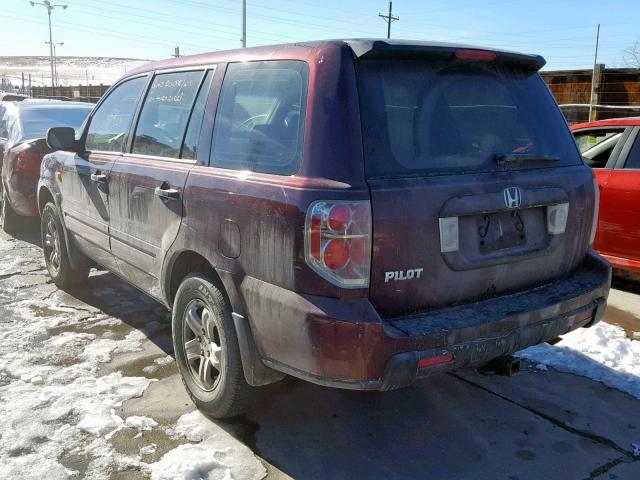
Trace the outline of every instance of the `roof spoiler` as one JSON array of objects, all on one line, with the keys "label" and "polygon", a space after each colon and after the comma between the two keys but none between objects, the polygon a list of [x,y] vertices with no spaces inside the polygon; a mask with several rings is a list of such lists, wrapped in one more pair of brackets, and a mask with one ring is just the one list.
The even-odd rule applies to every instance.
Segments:
[{"label": "roof spoiler", "polygon": [[508,64],[531,70],[539,71],[547,62],[541,55],[524,54],[508,51],[492,49],[485,49],[480,47],[461,45],[420,42],[413,43],[376,40],[356,40],[347,42],[357,59],[366,59],[399,58],[404,59],[427,58],[444,60],[453,59],[472,61],[489,61],[502,64]]}]

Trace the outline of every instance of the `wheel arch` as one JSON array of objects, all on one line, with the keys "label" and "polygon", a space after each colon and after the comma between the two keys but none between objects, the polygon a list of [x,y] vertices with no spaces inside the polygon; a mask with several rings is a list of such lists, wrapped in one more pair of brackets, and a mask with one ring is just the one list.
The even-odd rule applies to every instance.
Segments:
[{"label": "wheel arch", "polygon": [[184,278],[188,275],[194,273],[201,273],[207,276],[219,287],[229,303],[238,340],[242,360],[244,376],[248,384],[254,386],[265,385],[283,379],[285,375],[268,367],[263,362],[255,341],[250,324],[245,312],[246,308],[231,273],[215,268],[212,262],[203,255],[193,250],[186,249],[172,254],[165,263],[163,278],[163,287],[165,300],[168,306],[172,308],[177,291]]},{"label": "wheel arch", "polygon": [[163,290],[166,303],[170,307],[172,306],[178,289],[183,279],[188,275],[192,273],[201,273],[209,277],[210,279],[219,284],[230,303],[231,308],[236,312],[236,306],[231,299],[234,295],[235,287],[230,280],[223,280],[227,275],[219,273],[219,270],[214,267],[212,262],[204,255],[194,250],[188,249],[172,252],[165,262],[163,270]]},{"label": "wheel arch", "polygon": [[38,211],[41,216],[45,205],[50,201],[57,205],[57,203],[54,196],[50,189],[45,185],[39,186],[37,197]]}]

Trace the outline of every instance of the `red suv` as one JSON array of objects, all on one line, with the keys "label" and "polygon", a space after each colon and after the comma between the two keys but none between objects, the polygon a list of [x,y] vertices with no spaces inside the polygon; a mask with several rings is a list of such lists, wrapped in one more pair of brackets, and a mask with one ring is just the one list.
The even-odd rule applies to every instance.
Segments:
[{"label": "red suv", "polygon": [[47,140],[58,152],[45,157],[39,189],[44,255],[51,276],[60,287],[85,278],[92,261],[102,265],[172,308],[175,355],[186,387],[199,408],[219,418],[242,412],[256,387],[292,375],[318,384],[351,389],[386,390],[401,387],[429,374],[485,362],[598,321],[603,314],[610,283],[610,265],[591,250],[598,194],[592,171],[584,165],[564,119],[537,72],[544,63],[542,57],[441,44],[349,39],[266,47],[170,59],[136,69],[111,88],[91,114],[81,135],[76,140],[71,129],[50,129]]},{"label": "red suv", "polygon": [[604,256],[616,268],[626,272],[640,273],[640,117],[621,119],[612,119],[574,125],[572,129],[585,163],[593,168],[600,188],[601,204],[599,215],[599,223],[594,248]]}]

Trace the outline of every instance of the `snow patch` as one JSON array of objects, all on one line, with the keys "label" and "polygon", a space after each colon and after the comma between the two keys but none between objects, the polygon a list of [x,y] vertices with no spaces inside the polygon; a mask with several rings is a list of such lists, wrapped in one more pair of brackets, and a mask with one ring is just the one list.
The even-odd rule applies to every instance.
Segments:
[{"label": "snow patch", "polygon": [[183,437],[193,442],[201,442],[197,445],[182,445],[164,455],[161,460],[149,466],[151,473],[151,478],[155,480],[174,478],[185,479],[205,478],[212,479],[233,479],[238,480],[261,479],[267,474],[264,467],[253,454],[250,449],[233,438],[229,433],[207,418],[199,410],[184,415],[179,418],[175,427],[167,429],[167,434],[174,438]]},{"label": "snow patch", "polygon": [[169,364],[173,362],[174,362],[174,357],[168,355],[164,357],[156,358],[154,361],[154,363],[160,366],[168,365]]},{"label": "snow patch", "polygon": [[135,428],[141,431],[149,431],[159,424],[151,418],[142,416],[129,416],[125,421],[125,427]]},{"label": "snow patch", "polygon": [[[87,477],[105,477],[115,461],[113,450],[105,437],[125,421],[114,412],[125,400],[141,396],[151,381],[142,377],[123,377],[120,372],[98,377],[98,369],[101,362],[109,361],[113,353],[140,350],[140,336],[133,334],[122,340],[110,340],[106,342],[89,333],[67,332],[49,336],[48,329],[72,322],[76,323],[86,314],[61,305],[55,299],[41,300],[33,299],[3,306],[7,320],[0,325],[0,376],[3,380],[0,410],[2,421],[2,435],[0,439],[0,478],[53,479],[66,478],[74,473],[60,463],[60,458],[67,455],[87,456],[88,462]],[[48,311],[47,315],[33,315],[34,306]]]},{"label": "snow patch", "polygon": [[154,454],[157,450],[157,444],[151,444],[140,448],[139,453],[141,455],[149,455]]},{"label": "snow patch", "polygon": [[230,466],[216,460],[210,449],[205,446],[201,445],[184,444],[172,450],[163,456],[161,460],[149,466],[152,480],[199,480],[205,478],[211,480],[217,479],[224,480],[229,480],[236,477],[232,476]]},{"label": "snow patch", "polygon": [[525,358],[544,365],[550,366],[560,371],[581,375],[601,382],[608,386],[618,389],[640,399],[640,341],[628,339],[623,328],[605,322],[601,322],[593,327],[586,329],[578,329],[562,337],[561,341],[555,345],[543,344],[531,347],[517,354],[520,358]]}]

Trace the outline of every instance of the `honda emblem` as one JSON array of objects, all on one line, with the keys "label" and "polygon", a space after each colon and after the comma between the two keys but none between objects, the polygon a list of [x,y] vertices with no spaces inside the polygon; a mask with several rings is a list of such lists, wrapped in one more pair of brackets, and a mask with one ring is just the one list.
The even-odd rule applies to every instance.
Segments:
[{"label": "honda emblem", "polygon": [[515,209],[520,207],[522,198],[521,191],[518,187],[509,187],[505,188],[503,193],[505,204],[507,208]]}]

